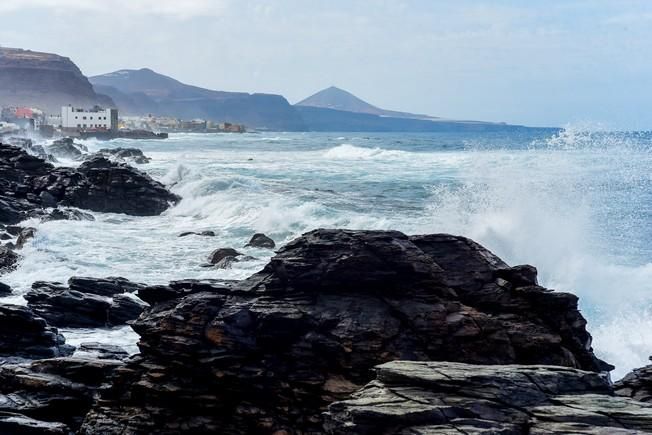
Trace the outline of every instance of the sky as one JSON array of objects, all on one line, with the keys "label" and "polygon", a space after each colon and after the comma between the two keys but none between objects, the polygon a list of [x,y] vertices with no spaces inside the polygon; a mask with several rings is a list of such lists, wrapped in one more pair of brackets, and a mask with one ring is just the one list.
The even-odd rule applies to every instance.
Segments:
[{"label": "sky", "polygon": [[89,76],[122,69],[147,67],[187,83],[218,90],[277,93],[294,103],[332,84],[347,90],[379,107],[457,119],[471,119],[539,126],[559,126],[581,123],[613,129],[652,129],[652,21],[652,0],[452,0],[119,0],[0,0],[0,45],[56,53],[69,57]]}]

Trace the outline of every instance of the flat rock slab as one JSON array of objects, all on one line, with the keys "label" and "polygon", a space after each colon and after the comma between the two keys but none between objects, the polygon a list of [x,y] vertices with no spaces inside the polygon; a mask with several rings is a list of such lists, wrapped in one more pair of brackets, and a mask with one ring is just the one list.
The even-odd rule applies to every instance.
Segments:
[{"label": "flat rock slab", "polygon": [[636,434],[652,432],[652,405],[630,399],[614,396],[609,380],[604,374],[554,366],[530,366],[508,365],[491,366],[444,362],[393,361],[376,367],[377,378],[354,394],[347,400],[331,404],[326,415],[325,428],[329,434],[400,434],[475,433],[520,435],[533,434]]}]

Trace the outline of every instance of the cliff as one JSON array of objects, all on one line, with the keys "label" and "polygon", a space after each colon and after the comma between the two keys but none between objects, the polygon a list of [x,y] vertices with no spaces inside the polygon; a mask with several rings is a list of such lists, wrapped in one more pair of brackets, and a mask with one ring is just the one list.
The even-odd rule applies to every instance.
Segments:
[{"label": "cliff", "polygon": [[61,106],[70,104],[80,106],[113,106],[113,101],[108,97],[96,93],[88,80],[70,59],[54,54],[35,52],[27,50],[0,47],[0,101],[3,106],[21,106],[36,107],[50,113],[60,113]]}]

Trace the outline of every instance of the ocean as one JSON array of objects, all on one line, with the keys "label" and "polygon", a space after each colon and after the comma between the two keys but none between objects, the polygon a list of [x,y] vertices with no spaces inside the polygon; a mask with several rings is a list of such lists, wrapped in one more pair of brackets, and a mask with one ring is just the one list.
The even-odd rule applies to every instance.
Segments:
[{"label": "ocean", "polygon": [[[577,294],[598,356],[617,366],[612,376],[617,379],[633,368],[645,365],[652,350],[652,134],[632,132],[609,133],[592,128],[571,126],[563,130],[537,129],[500,133],[310,133],[172,134],[169,140],[84,142],[91,151],[104,147],[138,147],[154,160],[141,168],[183,197],[182,203],[156,218],[94,213],[96,221],[25,222],[38,228],[37,237],[24,248],[25,259],[18,270],[2,277],[17,293],[2,301],[25,304],[22,296],[36,280],[65,281],[71,276],[119,276],[149,284],[164,284],[171,280],[193,278],[243,278],[261,269],[273,254],[270,250],[243,247],[255,232],[264,232],[281,245],[307,231],[321,227],[363,229],[395,229],[410,234],[445,232],[473,238],[512,265],[528,263],[537,266],[541,285]],[[61,329],[70,344],[93,341],[119,344],[136,353],[137,335],[128,327],[109,329]],[[237,263],[229,271],[201,267],[212,250],[222,247],[233,247],[257,260]],[[213,230],[217,237],[178,236],[181,232]]]}]

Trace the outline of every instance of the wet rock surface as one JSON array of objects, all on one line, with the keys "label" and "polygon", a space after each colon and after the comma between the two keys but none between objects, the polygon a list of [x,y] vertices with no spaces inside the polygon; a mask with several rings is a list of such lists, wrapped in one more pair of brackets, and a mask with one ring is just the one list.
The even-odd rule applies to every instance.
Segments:
[{"label": "wet rock surface", "polygon": [[72,138],[64,138],[53,141],[52,144],[46,147],[46,152],[58,158],[74,160],[80,160],[88,150],[84,145],[76,143]]},{"label": "wet rock surface", "polygon": [[114,371],[122,366],[122,362],[117,360],[63,357],[16,364],[6,364],[0,367],[0,412],[19,413],[26,417],[49,423],[59,424],[64,433],[71,433],[79,427],[85,415],[98,395],[100,390],[106,387],[106,383]]},{"label": "wet rock surface", "polygon": [[215,265],[226,258],[234,258],[244,255],[233,248],[219,248],[211,253],[208,258],[208,263]]},{"label": "wet rock surface", "polygon": [[4,412],[0,412],[0,433],[15,435],[70,435],[71,431],[69,427],[63,423],[49,422],[33,419],[17,413]]},{"label": "wet rock surface", "polygon": [[140,164],[145,164],[150,163],[151,159],[149,157],[145,156],[141,149],[133,148],[125,148],[119,147],[117,148],[107,148],[101,149],[93,154],[96,156],[103,156],[115,161],[122,162]]},{"label": "wet rock surface", "polygon": [[69,279],[69,285],[65,287],[62,283],[37,281],[32,285],[32,289],[24,296],[28,302],[28,306],[36,313],[44,318],[52,325],[60,327],[103,327],[121,325],[137,318],[148,305],[133,295],[126,295],[125,292],[139,290],[143,285],[132,283],[121,278],[99,279],[77,277]]},{"label": "wet rock surface", "polygon": [[15,270],[20,260],[20,256],[7,246],[0,246],[0,275],[2,275]]},{"label": "wet rock surface", "polygon": [[77,221],[94,221],[95,219],[92,214],[83,212],[79,210],[66,208],[57,208],[52,210],[44,212],[39,214],[43,222],[56,221],[66,220]]},{"label": "wet rock surface", "polygon": [[50,207],[74,207],[101,212],[111,212],[142,216],[158,215],[180,199],[146,174],[125,164],[112,162],[102,157],[95,157],[83,163],[77,168],[57,168],[42,159],[31,155],[19,147],[0,144],[0,223],[15,224]]},{"label": "wet rock surface", "polygon": [[65,344],[65,338],[53,327],[27,307],[14,305],[0,305],[0,358],[5,357],[40,358],[44,358],[71,355],[75,348]]},{"label": "wet rock surface", "polygon": [[270,249],[274,249],[276,245],[274,241],[269,237],[261,233],[256,233],[251,239],[244,247],[252,247]]},{"label": "wet rock surface", "polygon": [[328,434],[477,434],[501,434],[518,435],[541,434],[626,434],[649,433],[652,429],[652,405],[613,395],[610,383],[604,374],[554,366],[484,366],[445,362],[427,362],[393,361],[377,367],[376,378],[347,400],[330,404],[325,419],[325,428]]},{"label": "wet rock surface", "polygon": [[17,237],[16,244],[16,249],[22,249],[28,241],[35,237],[37,232],[36,228],[29,227],[21,230]]},{"label": "wet rock surface", "polygon": [[[316,230],[284,246],[262,271],[241,282],[179,281],[166,286],[145,287],[137,294],[152,305],[132,326],[140,336],[141,354],[129,360],[116,376],[111,388],[88,414],[80,433],[161,433],[324,433],[322,414],[330,403],[347,397],[373,379],[373,366],[394,360],[455,361],[478,364],[550,364],[585,370],[589,379],[601,379],[596,373],[611,367],[595,357],[575,295],[550,291],[537,285],[535,269],[528,267],[510,268],[493,254],[466,238],[443,235],[410,237],[391,231]],[[489,389],[487,395],[499,393]]]},{"label": "wet rock surface", "polygon": [[215,232],[210,230],[209,230],[199,232],[189,231],[180,233],[178,237],[185,237],[193,235],[209,237],[215,237],[216,233]]},{"label": "wet rock surface", "polygon": [[652,365],[648,365],[634,370],[628,374],[614,385],[616,393],[621,396],[630,397],[643,402],[652,402]]},{"label": "wet rock surface", "polygon": [[85,357],[89,357],[101,359],[123,360],[129,357],[129,353],[121,347],[116,345],[105,344],[94,342],[88,342],[80,344],[74,356],[84,355]]},{"label": "wet rock surface", "polygon": [[102,157],[95,157],[84,162],[75,170],[59,168],[47,176],[38,178],[33,185],[37,192],[46,191],[64,205],[101,212],[121,213],[139,216],[158,215],[180,199],[171,193],[161,184],[142,172],[125,164],[112,162]]}]

